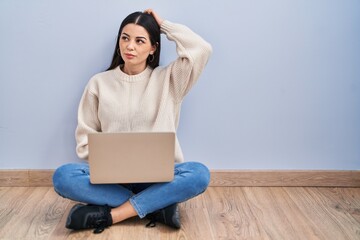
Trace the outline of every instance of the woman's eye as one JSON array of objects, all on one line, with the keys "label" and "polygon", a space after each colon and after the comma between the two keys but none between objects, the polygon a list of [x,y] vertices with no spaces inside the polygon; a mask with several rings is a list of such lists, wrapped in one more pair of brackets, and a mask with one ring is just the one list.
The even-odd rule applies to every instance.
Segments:
[{"label": "woman's eye", "polygon": [[137,40],[137,43],[140,44],[144,44],[144,41],[142,40]]},{"label": "woman's eye", "polygon": [[126,41],[128,40],[128,37],[124,36],[120,38],[123,40]]}]

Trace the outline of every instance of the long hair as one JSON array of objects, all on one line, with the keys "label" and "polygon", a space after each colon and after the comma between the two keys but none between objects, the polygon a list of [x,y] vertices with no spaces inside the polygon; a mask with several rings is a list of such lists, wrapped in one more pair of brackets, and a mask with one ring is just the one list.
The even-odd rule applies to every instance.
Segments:
[{"label": "long hair", "polygon": [[118,54],[119,50],[119,40],[123,29],[126,25],[131,23],[136,24],[145,28],[149,35],[150,39],[151,45],[156,45],[156,49],[153,55],[154,57],[151,62],[147,58],[147,65],[153,68],[153,69],[159,66],[160,54],[161,45],[160,40],[161,39],[160,34],[160,28],[153,16],[147,13],[139,12],[134,12],[127,16],[123,21],[120,26],[118,33],[117,40],[111,64],[107,70],[110,70],[115,68],[121,64],[124,64],[124,60],[122,58],[120,54]]}]

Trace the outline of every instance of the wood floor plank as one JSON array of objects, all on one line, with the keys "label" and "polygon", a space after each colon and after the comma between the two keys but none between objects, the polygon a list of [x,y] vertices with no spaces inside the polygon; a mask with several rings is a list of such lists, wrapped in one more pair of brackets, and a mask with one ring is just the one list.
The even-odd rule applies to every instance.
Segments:
[{"label": "wood floor plank", "polygon": [[176,239],[207,239],[211,240],[212,239],[216,239],[214,235],[213,229],[206,205],[204,197],[207,193],[196,197],[180,205],[180,209],[182,226],[181,230],[178,235]]},{"label": "wood floor plank", "polygon": [[316,195],[320,193],[316,191],[316,188],[287,188],[286,190],[289,195],[298,206],[301,211],[307,217],[307,221],[311,222],[311,224],[317,226],[318,233],[320,233],[321,239],[337,240],[340,239],[357,239],[355,234],[350,231],[344,224],[352,224],[359,225],[353,221],[349,221],[349,218],[343,214],[338,211],[335,215],[333,211],[328,209],[330,206],[323,197]]},{"label": "wood floor plank", "polygon": [[180,204],[180,210],[182,225],[181,230],[173,230],[161,224],[154,228],[145,228],[146,219],[133,218],[107,228],[102,234],[94,235],[91,230],[77,231],[72,231],[65,228],[67,215],[75,202],[63,198],[57,195],[51,187],[9,187],[0,189],[0,239],[53,239],[57,240],[74,239],[141,239],[158,240],[227,239],[312,239],[329,240],[360,239],[360,188],[338,188],[280,187],[211,187],[203,194],[184,203]]},{"label": "wood floor plank", "polygon": [[248,224],[250,219],[253,217],[251,213],[245,210],[243,204],[238,202],[241,201],[241,197],[234,195],[233,188],[225,187],[212,187],[207,190],[207,194],[204,197],[212,228],[214,239],[239,239],[239,237],[247,236],[250,237],[261,237],[261,232],[258,227],[251,224]]},{"label": "wood floor plank", "polygon": [[269,239],[266,233],[261,225],[256,219],[255,213],[251,207],[252,203],[249,201],[245,191],[246,188],[230,188],[232,195],[230,195],[233,199],[234,207],[241,222],[240,228],[240,232],[239,237],[247,239]]},{"label": "wood floor plank", "polygon": [[11,188],[15,191],[19,191],[19,193],[15,192],[11,197],[11,201],[7,205],[8,210],[12,210],[7,219],[2,219],[2,222],[7,222],[4,228],[0,229],[0,236],[6,239],[11,239],[12,236],[19,236],[20,239],[30,239],[28,230],[32,222],[31,223],[32,218],[36,217],[38,213],[35,209],[38,203],[43,199],[45,195],[48,190],[47,188],[19,188]]},{"label": "wood floor plank", "polygon": [[40,188],[35,188],[31,195],[24,204],[24,206],[21,211],[21,212],[12,218],[9,224],[17,227],[8,230],[7,236],[11,236],[14,234],[18,235],[22,239],[48,239],[52,232],[55,228],[61,218],[66,205],[68,201],[59,197],[51,188],[45,187]]},{"label": "wood floor plank", "polygon": [[[157,232],[152,229],[145,228],[145,224],[148,222],[144,219],[142,220],[137,217],[135,217],[114,225],[104,231],[105,234],[103,239],[110,239],[112,235],[113,236],[118,236],[120,240],[121,239],[140,239],[138,238],[147,239],[151,239],[151,237],[156,240],[159,239],[159,236],[155,236]],[[91,239],[96,239],[94,238],[88,238]]]},{"label": "wood floor plank", "polygon": [[4,237],[8,235],[11,236],[11,231],[17,231],[16,229],[18,228],[16,220],[18,216],[22,217],[22,212],[27,202],[31,202],[32,196],[34,190],[27,187],[9,187],[9,190],[1,197],[0,206],[0,236]]},{"label": "wood floor plank", "polygon": [[336,196],[336,189],[331,189],[333,190],[329,192],[327,188],[309,188],[308,190],[314,199],[315,199],[336,225],[341,233],[345,239],[353,239],[354,236],[357,236],[358,239],[360,239],[360,225],[358,221],[347,211],[342,208],[344,202]]},{"label": "wood floor plank", "polygon": [[61,198],[55,193],[52,186],[47,193],[34,210],[38,212],[38,215],[32,219],[32,223],[29,229],[29,233],[35,234],[33,239],[48,239],[60,221],[63,215],[64,211],[67,207],[69,203],[68,199]]},{"label": "wood floor plank", "polygon": [[295,206],[281,187],[272,187],[270,188],[244,188],[245,195],[250,208],[254,215],[256,220],[269,239],[290,239],[287,237],[291,236],[291,239],[317,239],[308,227],[303,219],[302,215],[291,214],[297,211]]},{"label": "wood floor plank", "polygon": [[63,211],[59,221],[54,230],[51,234],[49,238],[49,239],[54,240],[62,240],[69,239],[69,238],[71,231],[65,227],[67,217],[70,210],[75,203],[73,201],[69,200],[67,200],[67,204]]},{"label": "wood floor plank", "polygon": [[5,194],[6,194],[6,192],[10,191],[11,188],[7,187],[0,187],[0,199],[1,201],[1,197]]},{"label": "wood floor plank", "polygon": [[320,194],[324,197],[331,197],[333,202],[332,207],[339,211],[347,212],[349,214],[360,224],[360,192],[358,188],[321,188]]},{"label": "wood floor plank", "polygon": [[[301,210],[297,204],[293,200],[286,191],[287,188],[279,187],[281,188],[270,188],[266,190],[271,191],[272,199],[273,199],[271,205],[275,205],[275,209],[271,211],[271,215],[275,215],[281,218],[283,222],[276,222],[288,230],[283,232],[286,233],[282,235],[283,239],[287,239],[287,236],[292,236],[291,240],[292,239],[327,239],[318,229],[316,225],[308,221],[308,217]],[[280,234],[282,231],[280,228]]]}]

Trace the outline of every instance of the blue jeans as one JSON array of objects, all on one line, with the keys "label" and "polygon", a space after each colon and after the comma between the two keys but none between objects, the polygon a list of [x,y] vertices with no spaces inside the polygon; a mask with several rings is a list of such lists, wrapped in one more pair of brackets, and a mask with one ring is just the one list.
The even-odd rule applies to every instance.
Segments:
[{"label": "blue jeans", "polygon": [[54,189],[60,196],[84,203],[99,205],[108,205],[112,207],[117,207],[129,200],[141,219],[148,214],[175,203],[179,203],[185,201],[198,195],[205,191],[210,181],[210,174],[208,168],[202,164],[197,162],[186,162],[176,164],[175,165],[173,181],[165,183],[146,183],[124,184],[91,184],[89,174],[89,165],[86,163],[72,163],[63,165],[56,170],[53,176]]}]

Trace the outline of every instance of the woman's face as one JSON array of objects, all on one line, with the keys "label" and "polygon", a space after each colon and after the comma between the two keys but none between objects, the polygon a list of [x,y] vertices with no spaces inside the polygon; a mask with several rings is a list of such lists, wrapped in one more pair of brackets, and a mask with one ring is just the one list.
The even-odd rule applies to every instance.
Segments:
[{"label": "woman's face", "polygon": [[148,33],[144,27],[134,24],[127,24],[123,29],[121,33],[119,41],[119,45],[121,56],[125,63],[125,67],[128,68],[138,69],[142,69],[142,70],[146,68],[146,62],[149,55],[154,53],[156,49],[155,46],[152,46]]}]

